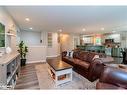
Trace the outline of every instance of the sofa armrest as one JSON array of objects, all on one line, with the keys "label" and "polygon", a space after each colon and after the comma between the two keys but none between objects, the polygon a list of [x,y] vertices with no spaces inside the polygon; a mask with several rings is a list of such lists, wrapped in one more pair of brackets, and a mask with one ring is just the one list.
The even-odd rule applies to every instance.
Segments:
[{"label": "sofa armrest", "polygon": [[63,51],[62,54],[62,58],[66,56],[67,52],[68,51]]},{"label": "sofa armrest", "polygon": [[101,72],[104,70],[104,66],[106,66],[102,63],[104,62],[99,58],[98,58],[94,60],[90,63],[90,65],[88,73],[88,79],[91,81],[93,81],[97,79],[101,76]]}]

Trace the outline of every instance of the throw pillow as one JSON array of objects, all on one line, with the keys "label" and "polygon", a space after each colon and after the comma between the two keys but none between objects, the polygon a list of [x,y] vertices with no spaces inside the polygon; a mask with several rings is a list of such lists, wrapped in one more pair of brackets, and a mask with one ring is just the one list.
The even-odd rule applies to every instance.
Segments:
[{"label": "throw pillow", "polygon": [[66,56],[69,57],[70,53],[70,51],[67,51],[67,52]]},{"label": "throw pillow", "polygon": [[69,57],[73,57],[73,51],[67,51],[67,52],[66,56]]},{"label": "throw pillow", "polygon": [[92,60],[97,59],[95,58],[99,58],[99,55],[95,55]]},{"label": "throw pillow", "polygon": [[73,57],[73,53],[75,52],[71,51],[70,52],[70,57]]}]

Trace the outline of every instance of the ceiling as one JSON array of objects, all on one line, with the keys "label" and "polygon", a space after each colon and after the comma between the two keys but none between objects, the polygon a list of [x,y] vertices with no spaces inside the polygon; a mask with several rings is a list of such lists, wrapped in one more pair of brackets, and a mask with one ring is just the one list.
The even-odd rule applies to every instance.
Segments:
[{"label": "ceiling", "polygon": [[[127,6],[5,6],[6,9],[14,19],[19,26],[21,30],[25,30],[30,31],[29,27],[30,28],[31,27],[34,29],[31,31],[36,31],[34,32],[41,31],[55,32],[57,31],[61,28],[63,32],[74,33],[86,34],[99,33],[105,33],[115,31],[127,31]],[[26,16],[27,17],[31,19],[30,20],[29,22],[25,21]],[[85,31],[81,30],[85,27]]]}]

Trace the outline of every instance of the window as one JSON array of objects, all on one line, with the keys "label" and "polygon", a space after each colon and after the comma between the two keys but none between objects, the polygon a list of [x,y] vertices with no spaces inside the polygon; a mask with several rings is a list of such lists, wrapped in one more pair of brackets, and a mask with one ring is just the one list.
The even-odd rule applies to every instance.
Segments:
[{"label": "window", "polygon": [[1,22],[0,25],[0,47],[5,47],[5,27]]}]

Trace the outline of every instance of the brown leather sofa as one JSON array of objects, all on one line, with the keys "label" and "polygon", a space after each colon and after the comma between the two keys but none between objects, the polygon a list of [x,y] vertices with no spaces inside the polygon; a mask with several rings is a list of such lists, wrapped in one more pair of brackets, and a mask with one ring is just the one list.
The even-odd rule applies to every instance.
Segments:
[{"label": "brown leather sofa", "polygon": [[120,69],[113,67],[105,67],[103,73],[102,73],[100,78],[99,81],[98,83],[97,81],[96,88],[97,89],[127,89],[127,72],[124,71]]},{"label": "brown leather sofa", "polygon": [[[103,58],[107,58],[106,57],[104,54],[100,53],[91,52],[81,51],[74,51],[73,56],[74,57],[68,57],[66,56],[67,52],[68,51],[64,51],[63,53],[62,51],[62,61],[63,61],[73,66],[73,70],[80,74],[86,78],[90,81],[92,81],[90,82],[94,81],[99,78],[102,71],[103,71],[104,65],[102,60],[100,59]],[[100,58],[101,56],[101,58],[95,59],[93,61],[93,59],[95,55],[99,55]]]}]

